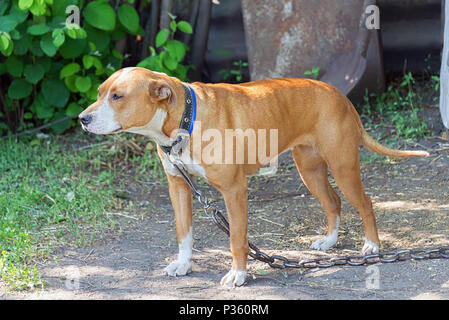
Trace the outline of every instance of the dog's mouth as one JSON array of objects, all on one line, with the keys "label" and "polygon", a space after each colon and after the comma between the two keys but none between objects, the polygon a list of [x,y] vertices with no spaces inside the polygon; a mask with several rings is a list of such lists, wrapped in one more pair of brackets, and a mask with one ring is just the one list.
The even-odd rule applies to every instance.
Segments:
[{"label": "dog's mouth", "polygon": [[112,131],[108,132],[99,132],[94,128],[90,128],[89,130],[89,127],[83,124],[81,124],[81,126],[84,131],[93,133],[98,134],[106,134],[104,135],[111,134],[115,134],[120,132],[124,129],[120,126],[116,129]]},{"label": "dog's mouth", "polygon": [[113,134],[118,133],[122,131],[122,127],[120,126],[119,128],[111,132],[111,134]]}]

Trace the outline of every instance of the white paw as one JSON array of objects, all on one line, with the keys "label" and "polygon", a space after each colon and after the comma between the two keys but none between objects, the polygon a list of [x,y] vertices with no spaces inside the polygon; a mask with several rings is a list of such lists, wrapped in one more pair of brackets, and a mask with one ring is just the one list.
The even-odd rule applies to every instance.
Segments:
[{"label": "white paw", "polygon": [[181,260],[177,259],[179,260],[174,261],[168,265],[165,269],[165,272],[170,276],[175,276],[173,277],[179,276],[183,276],[190,272],[191,272],[191,264],[190,260],[183,259]]},{"label": "white paw", "polygon": [[224,287],[229,288],[235,288],[236,286],[240,286],[244,284],[246,276],[246,271],[241,270],[237,270],[231,269],[221,280],[220,284]]},{"label": "white paw", "polygon": [[337,243],[337,239],[338,235],[337,231],[333,231],[329,236],[326,236],[319,239],[312,243],[310,247],[311,249],[320,250],[327,250],[333,247]]},{"label": "white paw", "polygon": [[367,254],[374,254],[379,252],[379,246],[375,243],[369,240],[365,240],[364,246],[363,246],[362,250],[362,254],[366,255]]}]

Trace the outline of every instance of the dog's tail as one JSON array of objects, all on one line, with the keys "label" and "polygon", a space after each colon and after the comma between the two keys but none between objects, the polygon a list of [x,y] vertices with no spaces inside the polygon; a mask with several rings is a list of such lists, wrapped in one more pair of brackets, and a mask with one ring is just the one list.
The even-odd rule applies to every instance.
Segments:
[{"label": "dog's tail", "polygon": [[362,145],[371,151],[382,155],[387,156],[398,158],[414,157],[418,157],[429,156],[429,153],[427,151],[417,150],[400,150],[392,149],[388,147],[383,145],[372,138],[366,131],[363,125],[357,112],[348,99],[348,101],[351,105],[351,109],[355,116],[357,124],[359,128],[360,132],[360,138]]},{"label": "dog's tail", "polygon": [[398,150],[387,147],[376,141],[367,133],[362,126],[361,138],[362,144],[371,151],[383,155],[397,158],[414,157],[418,157],[429,156],[429,153],[427,151],[417,150],[416,151],[412,150]]}]

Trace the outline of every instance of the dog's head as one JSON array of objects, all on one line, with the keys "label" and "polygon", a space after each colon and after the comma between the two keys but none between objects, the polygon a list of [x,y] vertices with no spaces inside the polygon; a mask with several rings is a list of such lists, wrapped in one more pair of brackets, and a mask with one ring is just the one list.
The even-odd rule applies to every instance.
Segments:
[{"label": "dog's head", "polygon": [[164,74],[155,72],[142,68],[124,68],[114,73],[103,83],[99,86],[97,101],[84,110],[79,116],[83,129],[96,134],[110,134],[124,131],[137,133],[151,136],[158,142],[164,145],[164,139],[168,138],[161,130],[169,110],[175,106],[180,85],[180,81]]}]

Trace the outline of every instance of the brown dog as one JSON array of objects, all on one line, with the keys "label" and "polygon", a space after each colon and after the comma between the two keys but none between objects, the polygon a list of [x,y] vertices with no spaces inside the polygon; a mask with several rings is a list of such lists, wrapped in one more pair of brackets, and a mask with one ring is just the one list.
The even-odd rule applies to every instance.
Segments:
[{"label": "brown dog", "polygon": [[[365,194],[360,175],[358,149],[360,144],[377,153],[393,157],[412,157],[429,155],[424,151],[402,151],[390,149],[373,140],[365,131],[358,115],[350,101],[334,87],[322,82],[304,79],[269,79],[236,85],[194,83],[190,85],[197,99],[196,122],[190,140],[187,155],[182,159],[189,173],[201,176],[221,192],[224,198],[230,222],[230,245],[233,259],[232,268],[222,279],[222,285],[232,287],[241,285],[245,282],[247,256],[249,252],[247,234],[247,176],[255,173],[264,163],[258,160],[250,162],[249,157],[260,148],[267,152],[268,146],[257,146],[248,139],[229,145],[222,141],[215,141],[215,146],[223,147],[224,153],[211,155],[216,161],[231,154],[230,160],[243,150],[248,156],[247,162],[217,161],[200,162],[205,151],[210,153],[211,135],[213,131],[215,140],[233,130],[248,132],[263,129],[276,131],[278,137],[267,139],[270,145],[276,144],[276,153],[269,160],[286,150],[291,149],[296,166],[304,183],[322,205],[327,215],[328,225],[327,235],[310,246],[318,250],[326,250],[336,244],[340,217],[340,199],[328,181],[328,168],[334,177],[338,186],[347,199],[357,208],[363,220],[366,238],[362,253],[373,253],[379,251],[379,238],[370,198]],[[79,115],[85,130],[98,134],[107,134],[126,131],[145,135],[157,141],[159,154],[168,178],[170,196],[175,213],[179,253],[178,258],[165,269],[168,274],[174,276],[187,274],[191,269],[192,245],[192,191],[177,172],[160,147],[172,145],[170,137],[178,128],[185,108],[185,93],[183,83],[175,78],[141,68],[125,68],[114,73],[99,87],[98,100]]]}]

